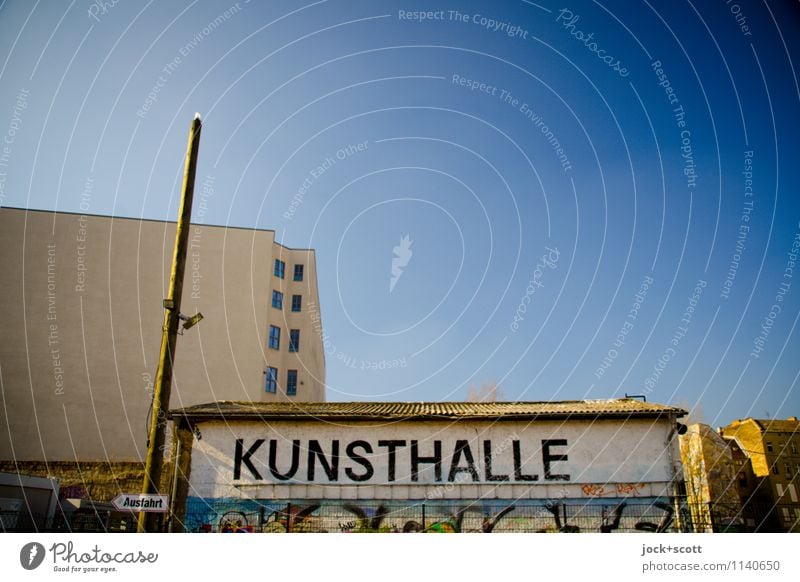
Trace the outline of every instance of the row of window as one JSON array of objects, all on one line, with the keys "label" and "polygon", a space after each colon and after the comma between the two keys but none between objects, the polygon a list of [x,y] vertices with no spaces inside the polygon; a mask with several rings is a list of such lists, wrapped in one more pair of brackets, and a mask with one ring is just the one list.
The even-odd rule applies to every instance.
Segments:
[{"label": "row of window", "polygon": [[[266,371],[266,378],[265,391],[269,393],[277,393],[278,377],[278,369],[273,367],[268,367]],[[287,370],[286,383],[286,392],[287,396],[295,396],[297,393],[297,383],[298,375],[297,370]]]},{"label": "row of window", "polygon": [[[791,463],[784,463],[785,474],[787,478],[791,478]],[[779,463],[776,461],[772,466],[772,473],[775,475],[779,475],[780,473]],[[798,476],[800,474],[800,464],[798,464],[796,468]]]},{"label": "row of window", "polygon": [[[283,293],[279,291],[273,290],[272,293],[272,307],[279,309],[283,309]],[[302,304],[302,295],[292,295],[292,299],[291,312],[301,312]]]},{"label": "row of window", "polygon": [[[268,344],[269,348],[279,350],[280,348],[280,343],[281,327],[270,325]],[[296,329],[290,329],[289,348],[289,352],[299,352],[300,336],[300,330]]]},{"label": "row of window", "polygon": [[[790,442],[789,445],[792,454],[797,454],[797,449],[794,442]],[[778,446],[781,453],[786,453],[785,447],[783,442],[780,442]],[[772,443],[768,442],[767,441],[766,446],[768,452],[773,452],[773,447]]]},{"label": "row of window", "polygon": [[[285,262],[275,258],[274,275],[280,278],[280,279],[284,279],[285,269]],[[304,275],[304,264],[295,264],[294,266],[293,281],[303,281]]]}]

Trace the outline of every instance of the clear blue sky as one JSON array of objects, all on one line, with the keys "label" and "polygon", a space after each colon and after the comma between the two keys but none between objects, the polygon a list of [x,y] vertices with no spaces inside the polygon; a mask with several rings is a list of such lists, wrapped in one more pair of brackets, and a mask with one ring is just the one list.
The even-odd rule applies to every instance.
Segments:
[{"label": "clear blue sky", "polygon": [[95,181],[90,213],[174,220],[187,130],[195,110],[204,118],[198,179],[214,176],[215,194],[203,219],[207,223],[274,229],[287,246],[317,248],[323,323],[328,335],[328,399],[463,400],[469,387],[496,380],[507,399],[540,400],[646,395],[650,401],[701,406],[705,421],[718,425],[746,415],[784,417],[798,413],[800,276],[789,255],[800,231],[798,124],[800,21],[797,2],[571,2],[436,2],[175,2],[5,2],[0,5],[0,130],[5,140],[0,205],[78,212],[86,179]]}]

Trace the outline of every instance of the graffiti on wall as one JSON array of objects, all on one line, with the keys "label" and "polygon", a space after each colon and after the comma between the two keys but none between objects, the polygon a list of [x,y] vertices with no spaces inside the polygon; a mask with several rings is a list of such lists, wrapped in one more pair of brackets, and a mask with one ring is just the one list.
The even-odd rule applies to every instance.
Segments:
[{"label": "graffiti on wall", "polygon": [[299,502],[243,499],[211,499],[189,498],[184,524],[187,531],[214,531],[236,533],[469,533],[567,533],[662,532],[677,531],[682,527],[675,518],[675,508],[667,498],[625,499],[593,498],[589,500],[563,499],[534,502],[523,500],[460,501],[454,500],[440,502],[342,501]]},{"label": "graffiti on wall", "polygon": [[641,483],[617,483],[615,484],[586,484],[581,487],[583,494],[588,497],[640,497],[641,491],[645,488],[645,484]]}]

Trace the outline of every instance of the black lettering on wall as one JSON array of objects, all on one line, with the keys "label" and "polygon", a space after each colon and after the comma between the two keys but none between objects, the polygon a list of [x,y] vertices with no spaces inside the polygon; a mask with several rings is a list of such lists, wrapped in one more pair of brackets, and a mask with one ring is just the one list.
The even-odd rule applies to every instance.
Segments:
[{"label": "black lettering on wall", "polygon": [[559,446],[567,446],[568,443],[566,439],[542,439],[542,451],[545,480],[555,480],[570,481],[570,474],[551,474],[551,463],[555,461],[568,461],[568,455],[564,454],[552,454],[549,448]]},{"label": "black lettering on wall", "polygon": [[320,464],[326,474],[328,480],[333,482],[338,481],[339,453],[339,441],[334,439],[331,443],[331,460],[329,462],[324,453],[318,440],[310,440],[308,447],[308,459],[307,478],[309,482],[313,482],[315,477],[315,459],[319,459]]},{"label": "black lettering on wall", "polygon": [[[472,452],[467,440],[457,440],[455,446],[451,466],[448,477],[448,482],[454,482],[457,474],[463,472],[469,472],[474,482],[478,482],[480,478],[476,469]],[[467,463],[467,467],[459,467],[462,455]]]},{"label": "black lettering on wall", "polygon": [[524,474],[522,471],[522,459],[520,441],[518,440],[512,440],[514,472],[514,477],[515,481],[538,481],[538,475],[534,474]]},{"label": "black lettering on wall", "polygon": [[419,445],[417,440],[411,440],[411,479],[414,483],[418,481],[419,465],[424,464],[434,464],[435,481],[439,483],[442,479],[442,444],[440,440],[434,440],[434,456],[424,457],[419,456]]},{"label": "black lettering on wall", "polygon": [[509,475],[505,475],[501,474],[497,475],[493,475],[492,470],[492,459],[491,440],[484,440],[483,444],[484,448],[484,463],[486,480],[490,482],[509,481]]},{"label": "black lettering on wall", "polygon": [[363,474],[358,475],[349,467],[345,469],[346,476],[355,482],[361,482],[369,480],[374,474],[374,470],[370,461],[363,456],[355,452],[355,448],[363,448],[366,454],[372,454],[373,450],[371,446],[368,442],[361,440],[357,440],[348,444],[346,448],[346,453],[349,458],[366,469]]},{"label": "black lettering on wall", "polygon": [[387,447],[388,451],[388,481],[391,482],[395,480],[396,470],[396,449],[399,447],[406,447],[406,440],[378,440],[378,447]]},{"label": "black lettering on wall", "polygon": [[250,471],[254,479],[259,480],[263,479],[253,464],[251,463],[250,458],[266,440],[264,439],[257,439],[245,454],[243,453],[244,439],[236,439],[235,448],[234,470],[233,479],[238,480],[240,479],[241,471],[241,465],[244,464],[246,468]]},{"label": "black lettering on wall", "polygon": [[271,438],[270,443],[268,459],[269,469],[271,473],[276,479],[284,481],[293,478],[299,468],[300,448],[300,440],[292,440],[292,458],[289,470],[282,475],[277,468],[277,440]]}]

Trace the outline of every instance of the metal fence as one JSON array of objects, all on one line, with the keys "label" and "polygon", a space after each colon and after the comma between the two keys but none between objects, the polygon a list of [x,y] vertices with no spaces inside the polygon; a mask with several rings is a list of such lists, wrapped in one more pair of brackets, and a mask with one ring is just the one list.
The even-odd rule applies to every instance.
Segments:
[{"label": "metal fence", "polygon": [[136,531],[136,514],[104,511],[90,512],[58,512],[53,516],[45,516],[32,514],[24,510],[0,512],[0,532],[79,533],[83,532],[92,533],[120,533]]},{"label": "metal fence", "polygon": [[181,524],[184,531],[236,533],[240,532],[305,533],[399,533],[403,532],[450,533],[497,533],[662,532],[695,531],[691,513],[685,504],[664,499],[645,503],[619,500],[615,503],[596,503],[532,502],[525,500],[515,502],[489,501],[444,503],[430,502],[317,502],[253,503],[199,502],[192,504]]},{"label": "metal fence", "polygon": [[[774,518],[775,511],[770,507],[731,508],[707,505],[691,505],[682,500],[663,499],[644,503],[639,500],[599,503],[532,502],[528,499],[515,502],[483,501],[468,503],[363,501],[343,502],[263,502],[242,500],[238,503],[211,501],[193,502],[182,520],[173,520],[171,528],[189,532],[222,533],[488,533],[573,533],[588,532],[611,533],[638,532],[740,532],[781,531]],[[104,511],[58,513],[53,517],[33,516],[24,511],[0,512],[0,532],[136,532],[136,514]]]}]

